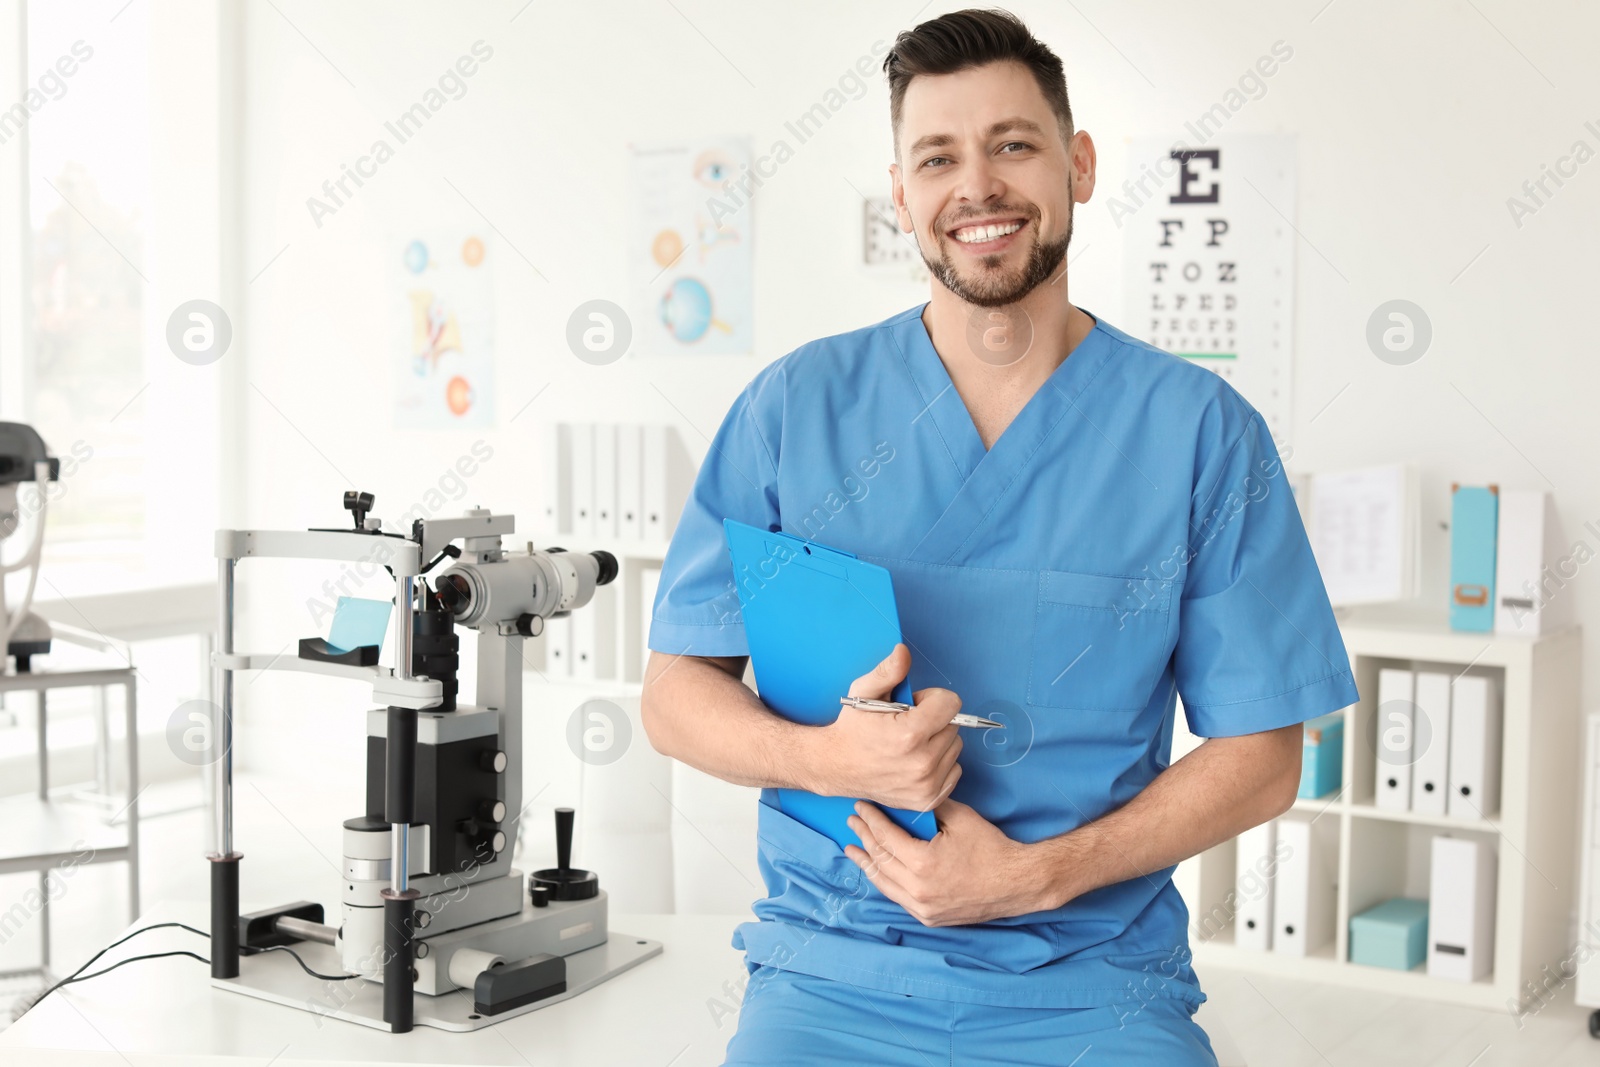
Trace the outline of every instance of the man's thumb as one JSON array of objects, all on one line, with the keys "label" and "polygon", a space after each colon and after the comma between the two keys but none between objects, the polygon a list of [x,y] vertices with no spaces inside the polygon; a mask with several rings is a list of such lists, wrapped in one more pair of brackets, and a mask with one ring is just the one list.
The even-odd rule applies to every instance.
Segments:
[{"label": "man's thumb", "polygon": [[910,653],[903,644],[897,644],[887,657],[878,663],[871,671],[855,680],[852,684],[847,695],[869,699],[887,700],[897,684],[905,678],[910,666]]}]

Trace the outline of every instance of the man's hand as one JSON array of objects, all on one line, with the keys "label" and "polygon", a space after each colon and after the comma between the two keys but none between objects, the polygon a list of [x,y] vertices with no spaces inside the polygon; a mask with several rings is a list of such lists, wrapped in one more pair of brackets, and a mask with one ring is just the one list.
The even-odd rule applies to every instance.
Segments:
[{"label": "man's hand", "polygon": [[[908,712],[886,713],[842,707],[836,722],[818,729],[819,748],[814,761],[815,792],[823,795],[864,797],[883,805],[915,811],[931,811],[948,797],[962,774],[958,758],[963,745],[957,728],[951,721],[962,705],[959,696],[947,689],[929,688],[914,693],[915,707]],[[911,660],[907,646],[898,643],[888,657],[851,685],[846,695],[881,700],[890,699],[893,689],[908,673]]]},{"label": "man's hand", "polygon": [[848,823],[866,845],[866,850],[850,844],[845,851],[884,895],[899,904],[925,926],[967,925],[1027,914],[1056,906],[1047,899],[1043,873],[1024,844],[1012,840],[968,805],[947,798],[935,811],[940,831],[927,843],[909,835],[872,804],[858,803]]}]

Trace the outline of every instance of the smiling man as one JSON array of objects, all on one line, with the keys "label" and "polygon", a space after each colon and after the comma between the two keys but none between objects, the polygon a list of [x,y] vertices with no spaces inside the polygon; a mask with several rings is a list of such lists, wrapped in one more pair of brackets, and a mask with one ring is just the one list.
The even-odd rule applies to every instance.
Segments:
[{"label": "smiling man", "polygon": [[[1209,1041],[1190,1016],[1205,996],[1189,963],[1186,908],[1170,880],[1176,863],[1287,810],[1298,788],[1302,722],[1358,700],[1346,655],[1273,441],[1261,416],[1220,377],[1138,341],[1069,301],[1066,260],[1074,209],[1094,194],[1097,154],[1088,133],[1074,129],[1061,60],[1004,12],[959,11],[903,32],[886,58],[895,159],[890,172],[899,227],[915,240],[932,274],[930,301],[873,326],[810,343],[769,365],[739,395],[712,444],[665,560],[650,633],[643,723],[658,750],[727,780],[763,787],[757,847],[768,894],[734,936],[751,973],[728,1063],[1215,1064]],[[724,518],[816,538],[802,523],[860,471],[872,482],[817,538],[891,571],[905,638],[849,694],[883,699],[909,674],[917,705],[894,716],[845,709],[831,726],[800,726],[775,717],[741,681],[748,653],[721,524]],[[850,825],[864,846],[843,849],[774,805],[779,787],[864,799]],[[926,843],[900,831],[879,806],[935,811],[939,832]],[[1192,731],[1207,740],[1174,764],[1169,758],[1178,695]],[[985,734],[950,723],[960,708],[1006,724]]]}]

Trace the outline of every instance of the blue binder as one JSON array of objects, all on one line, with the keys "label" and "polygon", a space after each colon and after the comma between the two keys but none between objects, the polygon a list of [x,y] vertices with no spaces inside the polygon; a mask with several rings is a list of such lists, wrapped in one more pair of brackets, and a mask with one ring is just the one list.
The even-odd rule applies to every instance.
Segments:
[{"label": "blue binder", "polygon": [[[727,519],[723,520],[733,564],[734,579],[759,696],[769,708],[789,721],[824,726],[835,720],[851,683],[877,665],[902,638],[889,571],[858,559],[852,553]],[[778,809],[841,845],[862,843],[847,824],[856,798],[819,796],[802,790],[777,789]],[[922,841],[931,839],[938,830],[933,813],[884,808],[888,817]],[[908,678],[896,687],[891,699],[912,703]]]},{"label": "blue binder", "polygon": [[1452,484],[1452,497],[1449,622],[1452,630],[1489,632],[1494,629],[1495,580],[1498,519],[1498,486],[1475,487]]},{"label": "blue binder", "polygon": [[1342,786],[1342,759],[1344,743],[1345,712],[1343,709],[1303,722],[1302,773],[1297,797],[1315,800],[1337,790]]}]

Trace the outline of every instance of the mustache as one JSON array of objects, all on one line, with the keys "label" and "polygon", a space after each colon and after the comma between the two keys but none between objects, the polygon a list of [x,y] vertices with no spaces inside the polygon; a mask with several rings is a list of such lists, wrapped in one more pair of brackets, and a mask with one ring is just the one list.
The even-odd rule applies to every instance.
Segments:
[{"label": "mustache", "polygon": [[1033,207],[1013,207],[1003,204],[981,211],[966,212],[939,220],[938,232],[942,234],[975,220],[983,218],[992,218],[998,215],[1012,215],[1021,217],[1028,221],[1036,221],[1039,216],[1038,209]]}]

